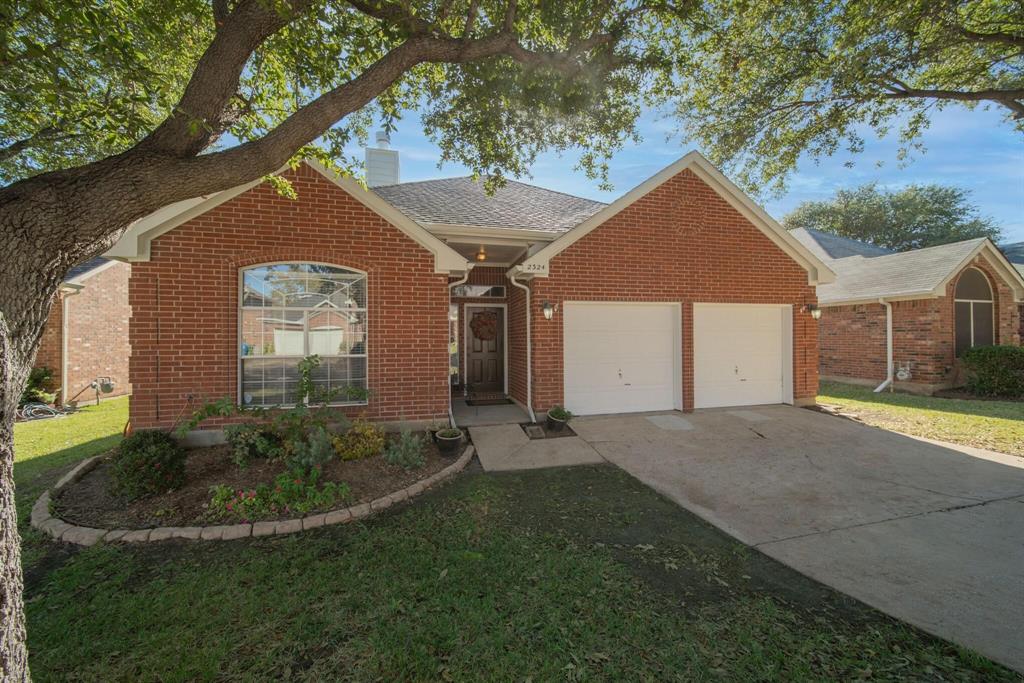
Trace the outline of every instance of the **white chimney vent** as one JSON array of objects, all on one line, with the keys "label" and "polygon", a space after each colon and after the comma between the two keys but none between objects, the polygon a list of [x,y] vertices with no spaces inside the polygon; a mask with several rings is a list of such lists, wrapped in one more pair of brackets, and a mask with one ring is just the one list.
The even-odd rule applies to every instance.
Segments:
[{"label": "white chimney vent", "polygon": [[365,166],[367,187],[395,184],[400,183],[399,160],[398,151],[389,149],[390,139],[387,131],[378,131],[375,137],[377,147],[366,147]]}]

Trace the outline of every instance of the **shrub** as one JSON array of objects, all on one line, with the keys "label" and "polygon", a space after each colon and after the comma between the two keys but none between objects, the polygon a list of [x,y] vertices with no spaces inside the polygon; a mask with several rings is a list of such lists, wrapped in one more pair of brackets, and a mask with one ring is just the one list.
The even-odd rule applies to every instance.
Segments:
[{"label": "shrub", "polygon": [[248,423],[225,426],[224,430],[226,439],[232,450],[232,460],[239,467],[245,467],[255,459],[276,459],[282,457],[283,451],[280,437],[271,429],[264,425]]},{"label": "shrub", "polygon": [[426,460],[424,452],[424,438],[414,435],[409,430],[403,430],[399,436],[387,446],[383,456],[385,461],[389,464],[407,469],[413,469],[421,467],[425,464]]},{"label": "shrub", "polygon": [[967,370],[967,389],[977,395],[1007,398],[1024,398],[1024,347],[1010,346],[988,346],[969,349],[961,358]]},{"label": "shrub", "polygon": [[383,431],[378,427],[364,420],[357,420],[347,432],[334,438],[333,443],[334,448],[340,458],[345,461],[361,459],[379,454],[385,448],[385,436]]},{"label": "shrub", "polygon": [[112,461],[112,471],[115,490],[130,499],[161,493],[180,487],[184,483],[186,453],[167,432],[156,430],[140,430],[124,439],[115,452]]},{"label": "shrub", "polygon": [[557,420],[564,421],[572,420],[573,414],[560,405],[555,405],[547,412],[551,417]]},{"label": "shrub", "polygon": [[30,403],[39,403],[52,404],[56,398],[56,393],[51,391],[52,387],[52,371],[46,367],[38,367],[31,370],[28,377],[25,388],[20,398],[19,405],[23,406]]},{"label": "shrub", "polygon": [[288,459],[288,463],[293,470],[304,472],[308,472],[323,465],[336,455],[331,435],[324,427],[318,426],[303,439],[293,442],[291,453]]},{"label": "shrub", "polygon": [[249,521],[282,515],[303,515],[316,510],[328,509],[347,499],[350,494],[348,484],[328,482],[319,486],[320,469],[314,468],[308,473],[284,473],[275,478],[273,485],[261,485],[254,489],[243,490],[221,485],[211,487],[211,501],[208,508],[208,515],[214,519],[234,519]]}]

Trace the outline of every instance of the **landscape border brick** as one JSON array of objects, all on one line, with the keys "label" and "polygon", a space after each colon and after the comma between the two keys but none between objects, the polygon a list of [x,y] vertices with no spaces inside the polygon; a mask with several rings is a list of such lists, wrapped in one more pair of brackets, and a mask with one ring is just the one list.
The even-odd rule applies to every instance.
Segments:
[{"label": "landscape border brick", "polygon": [[143,529],[105,529],[73,525],[51,514],[51,505],[58,492],[78,480],[101,462],[104,455],[94,456],[83,461],[58,480],[54,487],[40,495],[31,511],[31,526],[63,542],[86,546],[102,543],[160,542],[173,539],[230,540],[252,537],[289,534],[320,527],[347,523],[359,520],[398,503],[412,499],[463,470],[475,454],[474,446],[467,445],[460,457],[451,464],[431,476],[370,502],[293,519],[257,522],[250,524],[147,528]]}]

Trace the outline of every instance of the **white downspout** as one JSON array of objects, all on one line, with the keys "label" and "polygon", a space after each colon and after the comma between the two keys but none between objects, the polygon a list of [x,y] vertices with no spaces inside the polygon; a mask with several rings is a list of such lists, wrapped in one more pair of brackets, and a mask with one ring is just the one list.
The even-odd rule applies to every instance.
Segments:
[{"label": "white downspout", "polygon": [[886,307],[886,328],[887,350],[887,374],[886,378],[879,386],[874,389],[874,393],[880,393],[888,387],[891,391],[894,378],[894,352],[893,329],[892,306],[890,302],[880,298],[879,303]]},{"label": "white downspout", "polygon": [[[448,284],[448,309],[445,317],[450,316],[451,302],[451,295],[453,287],[467,283],[471,271],[475,264],[467,263],[467,269],[464,276],[460,279]],[[449,370],[446,376],[446,391],[448,395],[448,411],[451,427],[456,429],[457,425],[454,416],[451,397],[450,370],[450,352],[449,355]],[[459,350],[460,354],[459,359],[461,364],[463,350],[460,345]],[[451,322],[450,318],[447,318],[450,327]]]},{"label": "white downspout", "polygon": [[532,346],[531,325],[530,290],[528,286],[515,280],[518,271],[514,269],[508,272],[507,275],[512,285],[524,291],[525,295],[526,325],[526,405],[531,422],[536,423],[537,421],[532,405],[532,356],[531,352]]}]

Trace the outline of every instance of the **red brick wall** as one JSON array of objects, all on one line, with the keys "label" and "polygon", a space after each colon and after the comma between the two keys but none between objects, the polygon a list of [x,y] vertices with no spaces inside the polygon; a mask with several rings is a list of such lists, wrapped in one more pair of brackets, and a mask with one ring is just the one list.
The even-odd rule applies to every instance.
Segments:
[{"label": "red brick wall", "polygon": [[35,368],[46,367],[52,372],[52,379],[49,389],[55,390],[61,386],[63,381],[62,372],[63,309],[62,299],[66,295],[60,291],[53,299],[48,318],[41,337],[34,364]]},{"label": "red brick wall", "polygon": [[200,401],[229,396],[237,400],[239,268],[275,261],[317,261],[368,272],[368,365],[369,405],[344,409],[346,413],[379,420],[444,419],[448,407],[447,308],[447,276],[433,273],[433,256],[393,226],[307,166],[286,174],[298,192],[299,200],[285,199],[264,183],[157,238],[151,246],[151,261],[134,264],[130,286],[133,396],[130,415],[135,428],[172,424],[186,408],[190,394]]},{"label": "red brick wall", "polygon": [[526,296],[522,289],[512,285],[509,280],[509,306],[508,310],[509,320],[508,350],[509,356],[509,395],[524,405],[527,403],[527,379],[526,374],[527,360],[526,345],[527,341],[526,328],[526,311],[525,304]]},{"label": "red brick wall", "polygon": [[85,401],[95,397],[95,392],[87,388],[96,377],[111,377],[116,385],[113,392],[101,396],[110,397],[130,394],[129,363],[131,348],[129,341],[129,326],[130,312],[128,291],[131,266],[124,262],[102,267],[80,282],[84,287],[76,294],[67,298],[67,362],[66,395],[69,400],[85,388],[78,400]]},{"label": "red brick wall", "polygon": [[815,291],[808,283],[807,272],[693,173],[687,170],[674,177],[559,254],[550,264],[550,276],[533,280],[532,314],[534,367],[534,407],[541,410],[563,402],[562,333],[562,309],[549,321],[543,319],[538,303],[546,299],[555,304],[568,300],[660,302],[682,302],[683,317],[682,357],[684,410],[693,409],[692,303],[697,302],[728,303],[794,303],[794,398],[811,400],[817,393],[818,342],[816,322],[799,307],[816,301]]},{"label": "red brick wall", "polygon": [[[953,383],[955,372],[954,294],[959,274],[947,285],[945,297],[893,302],[894,362],[897,370],[901,363],[909,363],[912,375],[911,383],[939,385]],[[886,345],[885,308],[879,304],[830,307],[824,309],[821,321],[821,372],[822,376],[868,380],[881,382],[886,377]],[[996,313],[996,343],[1009,345],[1020,344],[1020,309],[1013,301],[1012,290],[997,274],[985,257],[977,257],[971,265],[980,269],[988,275],[992,287]]]}]

